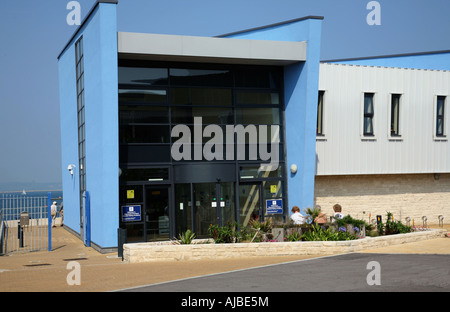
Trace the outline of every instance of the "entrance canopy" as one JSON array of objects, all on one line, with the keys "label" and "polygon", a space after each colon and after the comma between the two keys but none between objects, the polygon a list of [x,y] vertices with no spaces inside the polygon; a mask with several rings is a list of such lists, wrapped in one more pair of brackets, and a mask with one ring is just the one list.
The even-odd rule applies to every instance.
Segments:
[{"label": "entrance canopy", "polygon": [[147,60],[191,62],[201,62],[235,64],[268,65],[287,65],[303,61],[306,61],[306,41],[298,42],[220,38],[153,34],[118,32],[118,48],[119,58]]}]

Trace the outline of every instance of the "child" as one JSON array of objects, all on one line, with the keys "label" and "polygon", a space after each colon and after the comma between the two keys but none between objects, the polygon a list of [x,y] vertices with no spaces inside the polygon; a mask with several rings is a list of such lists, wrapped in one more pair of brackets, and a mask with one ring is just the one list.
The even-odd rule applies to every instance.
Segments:
[{"label": "child", "polygon": [[341,205],[337,204],[336,203],[333,207],[334,213],[335,211],[334,218],[339,219],[341,219],[345,216],[340,212],[342,212],[342,208]]}]

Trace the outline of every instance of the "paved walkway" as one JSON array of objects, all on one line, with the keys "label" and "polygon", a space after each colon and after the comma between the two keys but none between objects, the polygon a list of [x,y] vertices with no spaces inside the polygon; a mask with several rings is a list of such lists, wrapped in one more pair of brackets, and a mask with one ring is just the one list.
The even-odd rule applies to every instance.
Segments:
[{"label": "paved walkway", "polygon": [[[143,263],[134,264],[123,263],[116,253],[110,254],[100,254],[92,248],[85,247],[80,240],[64,229],[59,227],[53,229],[52,252],[45,251],[24,253],[18,253],[0,257],[0,292],[44,292],[67,291],[72,292],[109,291],[203,275],[230,271],[272,264],[318,257],[313,255],[303,256],[294,256],[264,257],[257,259],[252,258],[221,260],[210,260],[175,262]],[[369,253],[407,253],[430,254],[450,254],[450,238],[445,238],[436,239],[370,250],[365,251]],[[67,265],[73,261],[79,262],[81,268],[80,285],[68,286],[67,277],[74,270]],[[450,231],[450,225],[443,226]]]}]

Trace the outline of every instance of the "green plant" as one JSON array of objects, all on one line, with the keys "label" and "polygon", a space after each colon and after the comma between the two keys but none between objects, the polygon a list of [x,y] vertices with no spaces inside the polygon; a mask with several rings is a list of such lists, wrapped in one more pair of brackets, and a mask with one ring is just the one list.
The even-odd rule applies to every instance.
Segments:
[{"label": "green plant", "polygon": [[407,226],[402,223],[400,222],[402,221],[394,221],[391,212],[387,212],[387,220],[385,226],[385,230],[384,228],[385,235],[400,234],[405,233],[409,233],[413,231],[413,229],[411,226]]},{"label": "green plant", "polygon": [[208,233],[210,237],[214,239],[215,243],[231,243],[232,241],[233,233],[232,229],[228,226],[224,226],[212,225],[212,223],[208,229]]},{"label": "green plant", "polygon": [[331,227],[325,228],[319,225],[314,225],[311,230],[302,234],[302,239],[306,241],[331,241],[350,240],[357,239],[356,235],[351,234],[346,231],[345,227],[340,227],[339,231],[333,231]]},{"label": "green plant", "polygon": [[247,227],[240,227],[238,223],[234,222],[230,222],[224,226],[213,225],[211,224],[208,229],[208,235],[214,239],[215,243],[230,243],[239,242],[248,239],[249,235]]},{"label": "green plant", "polygon": [[309,219],[313,222],[318,217],[321,212],[321,208],[317,207],[313,207],[315,208],[306,208],[305,212],[308,217],[309,215],[308,219]]},{"label": "green plant", "polygon": [[257,220],[251,220],[249,223],[250,227],[255,230],[258,230],[264,233],[270,232],[273,226],[272,222],[273,221],[269,218],[262,222]]},{"label": "green plant", "polygon": [[338,228],[342,227],[346,227],[347,225],[351,225],[354,227],[356,227],[361,230],[365,229],[366,232],[370,232],[373,228],[373,225],[366,222],[366,221],[359,219],[354,219],[351,215],[347,215],[340,219],[336,219],[335,223]]},{"label": "green plant", "polygon": [[195,233],[193,233],[189,228],[186,232],[179,234],[178,242],[181,244],[191,244],[193,240],[195,237]]},{"label": "green plant", "polygon": [[338,227],[344,226],[347,225],[352,225],[356,227],[361,228],[364,226],[367,228],[371,226],[366,222],[363,220],[359,219],[355,219],[350,215],[346,215],[341,219],[337,219],[336,222]]},{"label": "green plant", "polygon": [[379,234],[379,235],[383,235],[385,232],[385,226],[383,222],[381,222],[377,224],[377,230]]},{"label": "green plant", "polygon": [[301,239],[301,234],[297,233],[299,232],[294,232],[294,233],[287,235],[285,238],[286,241],[290,241],[291,242],[296,241],[300,241]]}]

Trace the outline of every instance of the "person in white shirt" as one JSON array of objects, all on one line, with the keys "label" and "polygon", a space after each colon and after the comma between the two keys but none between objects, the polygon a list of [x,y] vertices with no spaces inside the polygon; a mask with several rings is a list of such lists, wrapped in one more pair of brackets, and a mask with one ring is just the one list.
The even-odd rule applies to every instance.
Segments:
[{"label": "person in white shirt", "polygon": [[305,220],[303,215],[300,212],[300,210],[298,206],[294,206],[291,211],[292,213],[290,217],[290,218],[294,223],[295,224],[303,224]]},{"label": "person in white shirt", "polygon": [[57,209],[57,203],[55,200],[51,206],[51,211],[52,223],[52,227],[55,227],[56,226],[56,222],[54,221],[56,221]]},{"label": "person in white shirt", "polygon": [[341,205],[337,204],[336,203],[333,207],[334,213],[335,211],[334,218],[337,219],[341,219],[345,216],[342,213],[342,209]]}]

